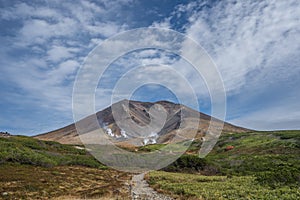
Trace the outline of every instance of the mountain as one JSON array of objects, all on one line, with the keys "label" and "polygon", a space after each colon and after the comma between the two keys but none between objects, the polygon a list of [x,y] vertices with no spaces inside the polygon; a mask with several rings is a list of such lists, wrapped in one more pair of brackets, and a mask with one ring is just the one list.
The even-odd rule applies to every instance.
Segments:
[{"label": "mountain", "polygon": [[[190,139],[194,137],[196,131],[196,138],[204,137],[207,133],[210,121],[212,120],[214,128],[220,128],[223,122],[222,121],[205,114],[192,109],[184,105],[174,103],[166,101],[150,102],[143,102],[128,100],[122,100],[103,110],[96,113],[97,121],[97,125],[93,119],[93,116],[87,117],[78,122],[84,126],[84,131],[87,135],[97,129],[100,125],[104,130],[112,142],[125,145],[126,144],[130,144],[138,146],[154,143],[168,143],[172,141],[176,141],[175,136],[179,134],[181,137],[190,138]],[[67,126],[47,133],[46,133],[35,136],[36,139],[55,141],[65,144],[80,144],[81,142],[74,123]],[[145,135],[141,135],[143,128],[151,123],[151,119],[157,124],[161,123],[163,117],[166,118],[163,128],[156,132],[149,132]],[[222,133],[228,133],[247,132],[250,130],[224,122]],[[123,125],[122,129],[118,126],[114,118],[113,111],[120,117]],[[159,110],[165,109],[166,116],[163,116]],[[136,125],[132,125],[134,121]]]}]

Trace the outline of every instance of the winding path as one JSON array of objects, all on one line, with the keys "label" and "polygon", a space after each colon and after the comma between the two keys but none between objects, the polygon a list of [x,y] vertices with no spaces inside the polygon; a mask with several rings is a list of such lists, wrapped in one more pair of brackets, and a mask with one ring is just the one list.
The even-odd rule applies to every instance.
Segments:
[{"label": "winding path", "polygon": [[173,198],[167,196],[156,192],[156,191],[151,188],[144,178],[144,173],[136,175],[135,174],[132,178],[131,183],[131,194],[132,200],[173,200]]}]

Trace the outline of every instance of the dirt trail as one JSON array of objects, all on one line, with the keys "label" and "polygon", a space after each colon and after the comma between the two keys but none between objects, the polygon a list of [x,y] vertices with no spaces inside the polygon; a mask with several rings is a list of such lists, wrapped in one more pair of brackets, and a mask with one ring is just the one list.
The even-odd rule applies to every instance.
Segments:
[{"label": "dirt trail", "polygon": [[160,194],[153,190],[144,179],[144,173],[142,174],[135,175],[132,177],[131,184],[131,194],[132,200],[173,200],[173,198],[167,196],[162,194]]}]

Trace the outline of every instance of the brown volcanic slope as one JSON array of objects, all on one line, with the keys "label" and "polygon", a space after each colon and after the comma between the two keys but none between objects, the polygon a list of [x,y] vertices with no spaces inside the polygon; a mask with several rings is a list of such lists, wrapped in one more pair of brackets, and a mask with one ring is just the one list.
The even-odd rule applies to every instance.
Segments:
[{"label": "brown volcanic slope", "polygon": [[[211,118],[217,128],[223,121],[213,118],[208,115],[204,114],[182,105],[166,101],[159,101],[154,103],[148,102],[144,102],[123,100],[117,103],[113,104],[118,111],[125,112],[126,108],[124,107],[125,103],[129,103],[129,112],[131,119],[129,119],[141,126],[149,125],[150,120],[149,109],[155,104],[161,105],[167,112],[167,118],[162,130],[157,133],[156,140],[157,143],[167,143],[174,138],[175,135],[179,132],[178,128],[187,126],[192,128],[194,130],[187,129],[181,130],[180,135],[188,136],[197,132],[197,137],[205,136],[206,135]],[[114,143],[128,143],[140,146],[144,142],[130,137],[130,132],[128,138],[121,137],[121,131],[114,119],[112,112],[112,107],[109,107],[96,114],[99,124],[106,130],[110,129],[114,136],[112,139]],[[56,141],[65,144],[82,144],[76,131],[75,124],[71,124],[63,128],[39,135],[34,137],[38,139]],[[223,133],[246,132],[250,130],[244,128],[235,126],[231,124],[224,122]],[[81,121],[86,125],[87,132],[95,130],[97,126],[93,122],[89,116]],[[180,122],[183,116],[186,120],[184,122]],[[139,134],[137,130],[132,130],[135,134]],[[199,119],[200,114],[200,123],[196,120]]]}]

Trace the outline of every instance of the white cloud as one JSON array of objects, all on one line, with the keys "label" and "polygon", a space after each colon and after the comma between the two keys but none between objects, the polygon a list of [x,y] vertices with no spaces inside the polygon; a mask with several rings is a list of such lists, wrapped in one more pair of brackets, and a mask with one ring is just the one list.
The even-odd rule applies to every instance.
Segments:
[{"label": "white cloud", "polygon": [[[197,40],[210,54],[218,66],[223,78],[227,92],[239,92],[242,87],[248,84],[247,78],[248,74],[256,70],[260,70],[264,68],[268,68],[267,73],[271,72],[280,74],[284,73],[286,79],[291,75],[289,72],[277,71],[273,68],[274,61],[287,60],[288,56],[295,54],[300,47],[299,28],[300,8],[294,0],[288,1],[223,1],[215,4],[207,10],[197,12],[190,16],[190,25],[186,31],[189,36]],[[181,10],[190,11],[196,8],[195,3],[192,3],[193,6],[188,5],[184,10],[181,6]],[[290,67],[287,64],[286,68]]]},{"label": "white cloud", "polygon": [[42,18],[47,19],[47,18],[58,19],[60,16],[60,14],[53,9],[50,8],[45,6],[41,6],[35,7],[22,2],[22,3],[15,4],[15,5],[11,7],[4,10],[2,10],[1,15],[0,13],[1,18],[8,20],[21,18],[26,19],[34,17]]},{"label": "white cloud", "polygon": [[48,58],[50,61],[57,62],[61,61],[74,56],[73,52],[74,53],[76,53],[77,49],[73,48],[68,48],[64,46],[59,46],[55,45],[46,53],[48,54]]},{"label": "white cloud", "polygon": [[[300,12],[300,8],[296,0],[280,1],[228,1],[210,2],[206,1],[196,2],[192,2],[186,5],[179,5],[171,15],[160,22],[156,22],[151,26],[158,26],[171,21],[184,18],[188,15],[188,24],[184,24],[180,27],[175,29],[184,30],[188,36],[195,40],[207,50],[217,65],[222,76],[227,94],[230,98],[233,96],[238,99],[247,99],[259,98],[262,102],[264,98],[263,90],[270,91],[274,90],[276,86],[281,92],[281,103],[278,103],[278,99],[268,100],[271,101],[270,105],[262,104],[263,106],[258,112],[252,102],[250,105],[254,109],[249,113],[240,114],[243,116],[233,121],[246,126],[247,122],[257,118],[262,120],[270,114],[278,116],[282,116],[280,119],[269,117],[269,122],[263,126],[263,122],[259,123],[254,123],[253,127],[266,128],[277,128],[276,123],[280,124],[284,127],[288,127],[289,122],[297,123],[299,117],[298,108],[287,106],[291,103],[286,96],[288,91],[294,92],[296,97],[300,98],[299,94],[295,93],[296,88],[289,87],[300,72],[298,55],[300,48],[300,30],[299,26]],[[205,84],[200,83],[199,77],[195,76],[195,72],[189,68],[180,60],[171,64],[177,71],[189,79],[193,86],[196,86],[197,93],[204,98],[208,95]],[[191,51],[188,45],[182,45],[182,51],[193,59],[202,59],[198,52]],[[239,100],[239,105],[235,105],[236,109],[243,107],[248,107],[247,100],[243,102]],[[204,79],[214,80],[215,74],[208,73]],[[274,105],[278,105],[282,109],[274,109]],[[281,114],[285,109],[287,114],[283,116]],[[261,93],[260,97],[256,96],[257,91]],[[286,126],[283,125],[280,121],[286,122]]]},{"label": "white cloud", "polygon": [[70,76],[74,78],[73,76],[74,76],[76,72],[80,65],[77,61],[73,60],[68,60],[63,62],[55,69],[50,71],[48,75],[47,75],[51,81],[52,83],[61,84],[64,82],[62,81],[68,81],[70,77]]},{"label": "white cloud", "polygon": [[[112,7],[104,7],[92,2],[81,2],[77,3],[64,1],[66,2],[51,1],[46,4],[16,3],[11,7],[1,8],[1,19],[8,20],[18,20],[22,25],[13,29],[16,31],[10,36],[6,36],[7,41],[11,42],[12,46],[3,47],[2,58],[12,69],[4,69],[11,77],[19,76],[11,79],[27,92],[32,93],[46,89],[50,92],[51,88],[58,98],[58,90],[62,93],[68,93],[70,99],[72,89],[68,86],[66,86],[66,82],[72,82],[74,78],[74,74],[83,60],[83,57],[100,41],[104,38],[112,35],[127,27],[123,24],[119,24],[106,16],[107,13],[111,13],[113,9],[119,7],[118,2],[113,3],[105,2]],[[13,48],[15,49],[29,52],[15,61],[6,54]],[[46,100],[47,96],[40,95],[39,99],[45,99],[48,105],[52,98]],[[60,101],[56,99],[52,102],[58,105]],[[117,9],[112,12],[118,12]],[[90,42],[91,35],[93,38]]]},{"label": "white cloud", "polygon": [[[5,45],[0,49],[1,63],[5,68],[0,69],[12,85],[18,86],[36,101],[40,102],[40,106],[51,107],[60,111],[71,111],[71,97],[74,74],[90,50],[110,36],[129,28],[127,25],[115,20],[121,18],[122,6],[132,4],[133,0],[114,1],[106,0],[100,3],[85,1],[76,2],[70,1],[50,1],[46,4],[37,4],[16,2],[12,7],[0,8],[0,17],[7,22],[9,34],[0,36],[0,41],[5,41]],[[222,75],[228,95],[241,94],[246,87],[257,88],[266,87],[273,84],[274,80],[287,81],[295,74],[300,73],[299,62],[297,55],[299,51],[299,30],[300,8],[296,0],[279,1],[271,0],[269,1],[224,1],[214,2],[211,6],[200,9],[207,1],[193,2],[186,5],[179,5],[171,16],[157,22],[153,22],[151,27],[169,28],[173,26],[172,22],[177,18],[185,18],[187,14],[189,23],[181,25],[187,34],[200,43],[206,49],[216,62]],[[199,79],[183,60],[177,60],[167,55],[157,56],[149,50],[133,54],[133,59],[119,59],[116,64],[123,67],[120,71],[139,65],[162,64],[172,65],[178,72],[188,78],[199,94],[207,95],[205,84],[200,84]],[[131,44],[125,41],[116,41],[108,51],[108,53],[119,52]],[[171,77],[166,80],[167,74],[162,72],[159,77],[176,85],[179,90],[186,91],[182,84]],[[143,43],[146,45],[154,42],[161,43],[157,38],[148,37]],[[189,52],[188,45],[184,50],[196,59],[198,52]],[[296,64],[290,64],[292,57]],[[118,42],[119,49],[115,48]],[[165,44],[166,48],[171,44]],[[299,115],[290,115],[295,117]]]},{"label": "white cloud", "polygon": [[165,18],[163,21],[157,22],[153,22],[151,26],[152,27],[156,28],[160,28],[171,29],[171,21],[170,23],[171,17],[167,17],[169,18]]},{"label": "white cloud", "polygon": [[87,29],[90,33],[92,35],[98,35],[100,34],[101,36],[106,38],[112,36],[117,33],[124,30],[124,27],[123,27],[119,25],[114,23],[98,22],[93,25],[87,25]]}]

